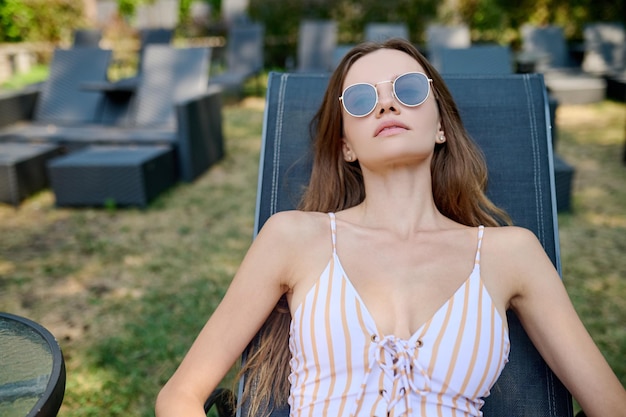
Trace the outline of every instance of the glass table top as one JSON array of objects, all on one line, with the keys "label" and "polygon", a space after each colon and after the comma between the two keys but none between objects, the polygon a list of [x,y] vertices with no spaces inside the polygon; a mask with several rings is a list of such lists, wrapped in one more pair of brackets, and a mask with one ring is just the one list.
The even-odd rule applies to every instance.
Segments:
[{"label": "glass table top", "polygon": [[15,320],[0,314],[0,417],[23,417],[28,415],[46,391],[53,371],[53,363],[54,357],[49,343],[36,327],[31,326],[26,322]]}]

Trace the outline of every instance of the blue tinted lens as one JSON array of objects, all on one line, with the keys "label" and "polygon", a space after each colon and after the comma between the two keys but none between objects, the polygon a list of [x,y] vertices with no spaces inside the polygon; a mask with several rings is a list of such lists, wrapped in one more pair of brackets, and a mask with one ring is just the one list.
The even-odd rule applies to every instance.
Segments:
[{"label": "blue tinted lens", "polygon": [[423,103],[428,97],[430,90],[430,82],[426,75],[421,73],[407,73],[397,78],[394,83],[394,93],[397,99],[403,104],[410,107],[414,107]]},{"label": "blue tinted lens", "polygon": [[375,108],[377,101],[377,91],[372,85],[363,83],[361,84],[356,84],[349,87],[345,90],[342,96],[343,105],[347,112],[354,116],[359,117],[367,115]]}]

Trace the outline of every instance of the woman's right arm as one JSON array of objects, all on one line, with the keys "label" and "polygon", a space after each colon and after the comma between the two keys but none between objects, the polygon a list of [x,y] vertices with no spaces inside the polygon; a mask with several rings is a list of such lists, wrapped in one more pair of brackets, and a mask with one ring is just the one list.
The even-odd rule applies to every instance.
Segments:
[{"label": "woman's right arm", "polygon": [[205,401],[233,365],[273,309],[282,294],[289,290],[289,282],[293,263],[287,260],[293,260],[293,249],[299,239],[297,235],[297,214],[287,213],[273,216],[265,225],[251,246],[222,301],[199,334],[177,370],[159,393],[156,404],[156,417],[205,416],[203,406]]}]

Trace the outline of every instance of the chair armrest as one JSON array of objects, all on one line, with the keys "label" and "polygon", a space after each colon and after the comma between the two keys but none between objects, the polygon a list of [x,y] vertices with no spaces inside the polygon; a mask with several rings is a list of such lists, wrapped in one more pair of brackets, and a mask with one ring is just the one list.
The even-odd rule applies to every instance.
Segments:
[{"label": "chair armrest", "polygon": [[206,93],[176,104],[177,130],[177,146],[179,169],[182,181],[189,182],[194,180],[224,156],[224,148],[222,126],[222,109],[221,88],[210,88]]},{"label": "chair armrest", "polygon": [[32,120],[36,103],[39,93],[39,89],[35,87],[27,87],[27,88],[11,93],[0,95],[0,127],[7,126],[23,120]]},{"label": "chair armrest", "polygon": [[232,391],[224,388],[219,388],[214,391],[211,394],[204,405],[204,409],[207,414],[214,405],[217,411],[218,417],[235,417],[236,397]]}]

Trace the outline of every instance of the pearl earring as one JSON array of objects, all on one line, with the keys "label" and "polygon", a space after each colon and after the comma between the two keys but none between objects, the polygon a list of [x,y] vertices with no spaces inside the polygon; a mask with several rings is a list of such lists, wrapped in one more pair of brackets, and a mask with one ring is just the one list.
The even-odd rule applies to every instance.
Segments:
[{"label": "pearl earring", "polygon": [[438,141],[442,143],[445,142],[445,135],[442,133],[440,133],[437,138]]}]

